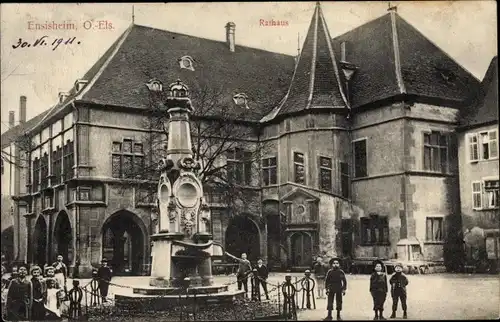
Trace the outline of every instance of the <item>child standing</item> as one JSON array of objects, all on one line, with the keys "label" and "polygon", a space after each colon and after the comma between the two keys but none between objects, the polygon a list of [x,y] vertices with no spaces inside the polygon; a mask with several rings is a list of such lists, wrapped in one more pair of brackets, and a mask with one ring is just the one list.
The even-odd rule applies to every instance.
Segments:
[{"label": "child standing", "polygon": [[386,299],[387,291],[388,293],[387,277],[383,270],[383,261],[377,260],[373,262],[375,272],[371,274],[370,281],[370,292],[372,296],[373,300],[373,310],[375,311],[375,315],[374,320],[386,320],[383,316],[384,304]]},{"label": "child standing", "polygon": [[325,298],[324,294],[325,278],[327,270],[327,268],[323,262],[321,257],[318,256],[316,261],[313,267],[314,277],[315,277],[318,293],[318,297],[316,298],[320,299]]},{"label": "child standing", "polygon": [[325,285],[326,292],[328,296],[327,305],[328,314],[325,320],[332,320],[333,301],[336,300],[337,320],[341,320],[342,301],[346,291],[347,287],[347,283],[346,279],[345,274],[341,268],[340,270],[340,259],[336,258],[332,258],[330,261],[331,269],[327,272],[326,276]]},{"label": "child standing", "polygon": [[402,264],[398,263],[395,267],[395,273],[390,279],[391,290],[391,294],[393,302],[392,307],[392,313],[390,318],[395,318],[398,304],[398,301],[400,298],[403,311],[403,318],[406,319],[407,317],[407,305],[406,300],[407,298],[406,287],[408,284],[408,280],[406,276],[402,272],[402,268],[403,270]]}]

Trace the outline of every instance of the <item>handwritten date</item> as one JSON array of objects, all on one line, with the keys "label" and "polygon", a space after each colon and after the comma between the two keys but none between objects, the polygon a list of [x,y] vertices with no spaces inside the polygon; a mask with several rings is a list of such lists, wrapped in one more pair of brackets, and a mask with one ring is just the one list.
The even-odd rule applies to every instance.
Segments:
[{"label": "handwritten date", "polygon": [[33,42],[25,41],[21,38],[19,38],[17,44],[11,46],[14,49],[21,48],[40,47],[44,47],[49,46],[53,51],[57,49],[60,45],[66,46],[67,45],[80,44],[81,42],[76,40],[76,37],[64,38],[56,38],[51,41],[48,36],[44,36],[37,39]]}]

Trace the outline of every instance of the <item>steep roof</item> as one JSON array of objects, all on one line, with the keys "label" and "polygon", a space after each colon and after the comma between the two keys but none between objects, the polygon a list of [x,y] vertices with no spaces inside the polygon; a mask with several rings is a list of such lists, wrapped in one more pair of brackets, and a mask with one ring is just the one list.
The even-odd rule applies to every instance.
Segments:
[{"label": "steep roof", "polygon": [[[108,57],[94,78],[76,99],[97,104],[142,108],[150,108],[149,92],[145,85],[152,77],[161,80],[165,86],[180,79],[194,91],[205,92],[208,96],[214,94],[213,98],[218,104],[229,106],[223,109],[226,114],[233,112],[243,119],[250,120],[258,120],[279,102],[284,95],[293,71],[294,60],[293,56],[237,45],[234,52],[230,51],[226,42],[211,40],[138,25],[134,25],[122,36],[119,44]],[[233,96],[238,93],[245,93],[248,98],[249,110],[234,105]],[[178,59],[184,56],[191,56],[194,61],[194,71],[180,68]],[[203,103],[193,98],[193,105],[195,109]]]},{"label": "steep roof", "polygon": [[349,84],[351,103],[354,108],[399,95],[406,94],[417,97],[435,99],[441,103],[462,102],[472,95],[480,83],[477,79],[395,12],[391,12],[367,23],[333,39],[335,50],[340,53],[341,44],[345,41],[346,49],[346,60],[354,64],[359,68]]},{"label": "steep roof", "polygon": [[472,103],[463,113],[460,120],[460,127],[469,127],[480,126],[484,124],[492,123],[496,121],[498,123],[499,118],[498,103],[498,56],[495,56],[490,63],[490,64],[476,96],[474,98]]},{"label": "steep roof", "polygon": [[340,69],[334,52],[330,34],[325,21],[319,1],[315,9],[294,73],[287,94],[278,107],[269,115],[264,118],[263,121],[270,120],[276,116],[288,114],[311,108],[339,108],[344,109],[349,108],[349,104],[346,93],[344,75]]},{"label": "steep roof", "polygon": [[46,116],[49,111],[50,110],[46,110],[33,118],[23,123],[21,123],[1,134],[1,147],[2,149],[8,146],[15,141],[21,136],[38,123]]}]

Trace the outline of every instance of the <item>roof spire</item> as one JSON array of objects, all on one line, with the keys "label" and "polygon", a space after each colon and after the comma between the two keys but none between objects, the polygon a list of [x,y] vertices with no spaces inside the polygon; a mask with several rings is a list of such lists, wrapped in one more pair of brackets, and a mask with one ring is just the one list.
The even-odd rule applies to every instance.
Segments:
[{"label": "roof spire", "polygon": [[389,0],[388,4],[388,8],[387,11],[392,12],[397,12],[397,5],[391,6],[391,2]]},{"label": "roof spire", "polygon": [[134,5],[132,5],[132,24],[136,23],[135,22],[135,14]]},{"label": "roof spire", "polygon": [[300,56],[300,33],[298,33],[297,44],[297,57]]}]

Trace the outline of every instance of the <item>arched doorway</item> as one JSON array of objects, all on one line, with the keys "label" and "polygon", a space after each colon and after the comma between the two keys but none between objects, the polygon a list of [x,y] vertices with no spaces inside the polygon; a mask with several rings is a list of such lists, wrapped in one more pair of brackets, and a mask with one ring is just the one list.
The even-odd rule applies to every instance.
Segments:
[{"label": "arched doorway", "polygon": [[303,232],[297,232],[292,235],[290,239],[291,243],[291,256],[292,266],[297,267],[308,267],[312,265],[312,238],[310,234]]},{"label": "arched doorway", "polygon": [[246,216],[235,216],[230,222],[226,230],[226,237],[225,241],[226,251],[235,256],[240,257],[242,253],[246,253],[248,259],[252,262],[256,262],[260,254],[260,237],[258,228],[256,224]]},{"label": "arched doorway", "polygon": [[140,218],[128,211],[120,211],[110,217],[104,224],[102,230],[102,256],[106,258],[112,267],[115,275],[138,275],[142,274],[145,255],[145,227]]},{"label": "arched doorway", "polygon": [[5,260],[7,263],[11,263],[14,259],[14,230],[13,226],[10,226],[1,232],[1,253],[5,256]]},{"label": "arched doorway", "polygon": [[54,231],[55,251],[56,252],[55,256],[59,255],[63,255],[63,261],[68,265],[71,260],[70,256],[72,255],[72,241],[73,237],[72,230],[69,218],[66,212],[62,211],[58,214],[54,227]]},{"label": "arched doorway", "polygon": [[44,218],[41,214],[37,220],[35,225],[34,232],[33,244],[34,250],[32,259],[33,263],[38,265],[42,267],[46,264],[47,244],[47,225]]}]

